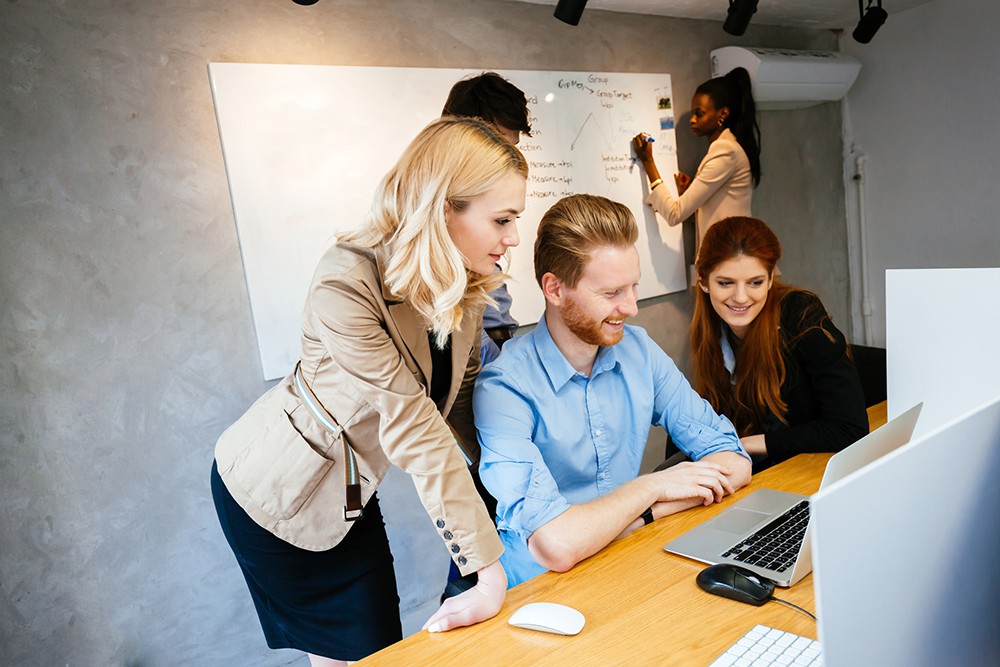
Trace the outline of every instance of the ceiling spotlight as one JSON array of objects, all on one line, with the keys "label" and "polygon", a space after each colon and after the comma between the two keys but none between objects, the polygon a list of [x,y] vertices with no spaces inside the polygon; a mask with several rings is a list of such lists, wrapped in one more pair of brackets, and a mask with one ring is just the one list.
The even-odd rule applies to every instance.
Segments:
[{"label": "ceiling spotlight", "polygon": [[877,31],[885,22],[888,16],[886,11],[882,7],[882,0],[877,0],[878,6],[873,8],[872,4],[872,0],[868,0],[867,11],[863,5],[863,0],[858,0],[861,18],[852,34],[853,38],[858,42],[864,44],[869,43]]},{"label": "ceiling spotlight", "polygon": [[724,31],[735,36],[742,36],[745,32],[750,22],[752,15],[757,11],[758,0],[729,0],[729,5],[728,14],[723,26]]},{"label": "ceiling spotlight", "polygon": [[300,5],[307,6],[311,5],[316,4],[318,0],[293,0],[294,3]]},{"label": "ceiling spotlight", "polygon": [[558,19],[566,23],[574,26],[578,25],[588,0],[559,0],[553,15]]}]

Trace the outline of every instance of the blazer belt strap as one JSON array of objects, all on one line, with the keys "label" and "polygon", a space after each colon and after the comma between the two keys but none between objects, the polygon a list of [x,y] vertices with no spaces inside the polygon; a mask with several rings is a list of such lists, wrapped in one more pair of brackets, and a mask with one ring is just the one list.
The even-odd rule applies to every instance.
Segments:
[{"label": "blazer belt strap", "polygon": [[306,408],[315,419],[333,436],[341,438],[344,448],[346,496],[346,503],[344,509],[344,521],[355,521],[363,517],[363,506],[361,498],[361,489],[358,468],[356,458],[348,443],[347,438],[342,435],[343,429],[329,414],[314,394],[302,376],[300,361],[296,366],[294,376],[295,387]]}]

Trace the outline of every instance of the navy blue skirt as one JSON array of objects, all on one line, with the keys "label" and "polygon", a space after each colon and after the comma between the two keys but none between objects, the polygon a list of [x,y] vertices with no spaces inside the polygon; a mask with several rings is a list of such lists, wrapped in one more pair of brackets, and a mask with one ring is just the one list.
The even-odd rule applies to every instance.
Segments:
[{"label": "navy blue skirt", "polygon": [[226,488],[213,461],[211,476],[212,495],[223,531],[244,575],[269,647],[298,649],[312,654],[339,660],[358,660],[401,639],[402,634],[393,562],[377,497],[373,496],[365,507],[363,518],[355,523],[341,542],[328,551],[315,552],[301,549],[282,540],[254,522],[236,502]]}]

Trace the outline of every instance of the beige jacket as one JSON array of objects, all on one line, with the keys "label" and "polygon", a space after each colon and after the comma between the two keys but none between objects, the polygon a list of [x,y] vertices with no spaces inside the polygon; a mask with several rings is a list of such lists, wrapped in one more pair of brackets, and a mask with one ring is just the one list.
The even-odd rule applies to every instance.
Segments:
[{"label": "beige jacket", "polygon": [[[372,496],[391,463],[410,474],[422,503],[463,575],[497,561],[503,550],[493,523],[482,504],[454,434],[458,434],[477,463],[479,452],[472,416],[472,392],[479,365],[482,310],[466,313],[451,342],[453,372],[449,393],[439,407],[429,397],[431,358],[427,332],[414,308],[389,292],[383,281],[387,256],[383,248],[372,250],[341,243],[329,249],[321,259],[308,294],[302,321],[301,367],[304,380],[337,423],[357,457],[364,503]],[[352,524],[344,519],[345,479],[343,443],[314,420],[297,395],[291,375],[272,388],[220,437],[215,450],[219,473],[233,497],[257,523],[289,543],[314,552],[337,546]]]},{"label": "beige jacket", "polygon": [[725,129],[717,139],[712,142],[686,192],[675,199],[668,187],[658,186],[649,193],[646,202],[671,226],[677,225],[695,213],[697,234],[696,253],[706,232],[711,225],[728,216],[751,216],[752,174],[748,158],[729,129]]}]

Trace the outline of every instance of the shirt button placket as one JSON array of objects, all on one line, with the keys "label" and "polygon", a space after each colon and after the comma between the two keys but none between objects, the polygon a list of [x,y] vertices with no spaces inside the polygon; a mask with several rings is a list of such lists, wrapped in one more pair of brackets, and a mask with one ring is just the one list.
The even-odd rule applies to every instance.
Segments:
[{"label": "shirt button placket", "polygon": [[607,485],[607,466],[608,458],[606,429],[603,424],[603,420],[598,393],[594,389],[594,377],[588,381],[586,390],[587,398],[587,416],[594,443],[597,463],[597,488],[602,495],[610,490]]}]

